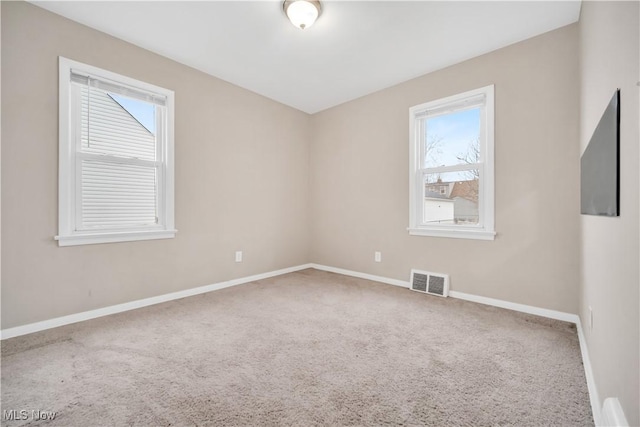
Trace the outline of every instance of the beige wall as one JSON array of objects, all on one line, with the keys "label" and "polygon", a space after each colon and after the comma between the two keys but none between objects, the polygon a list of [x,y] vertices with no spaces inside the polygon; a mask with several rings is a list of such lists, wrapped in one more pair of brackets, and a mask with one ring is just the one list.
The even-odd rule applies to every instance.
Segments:
[{"label": "beige wall", "polygon": [[[582,265],[580,312],[601,404],[606,397],[619,397],[630,426],[640,425],[640,353],[640,336],[639,217],[639,127],[638,88],[635,83],[640,81],[639,2],[583,2],[580,23],[581,65],[581,117],[580,138],[581,152],[586,148],[593,131],[616,88],[621,88],[621,113],[620,218],[580,216],[582,243],[581,247]],[[593,308],[593,331],[589,327],[588,306]]]},{"label": "beige wall", "polygon": [[[452,290],[572,313],[578,312],[578,224],[576,214],[579,210],[578,164],[578,54],[577,25],[572,25],[418,78],[317,114],[312,117],[311,178],[312,262],[408,281],[411,267],[450,274]],[[409,107],[429,101],[484,86],[495,83],[496,241],[486,241],[410,236],[407,231],[409,212],[408,188],[409,178]],[[382,251],[382,263],[373,263],[374,250]]]},{"label": "beige wall", "polygon": [[[308,148],[310,116],[23,2],[2,2],[2,293],[2,329],[88,310],[301,264],[308,261]],[[176,239],[59,248],[52,238],[57,234],[58,96],[58,55],[60,55],[175,90],[175,165],[176,227],[179,231]],[[234,250],[244,250],[244,263],[234,263]]]}]

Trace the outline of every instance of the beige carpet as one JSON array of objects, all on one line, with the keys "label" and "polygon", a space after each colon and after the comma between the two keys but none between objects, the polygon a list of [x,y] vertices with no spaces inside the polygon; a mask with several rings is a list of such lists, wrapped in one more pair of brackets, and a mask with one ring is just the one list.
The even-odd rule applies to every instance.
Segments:
[{"label": "beige carpet", "polygon": [[[220,425],[392,425],[487,426],[530,425],[587,426],[593,423],[575,325],[467,302],[424,295],[401,288],[314,270],[304,271],[9,340],[2,342],[2,411],[28,411],[28,420],[1,421],[5,425],[107,426],[116,425],[191,426]],[[32,420],[31,410],[56,411],[55,420],[47,422]]]}]

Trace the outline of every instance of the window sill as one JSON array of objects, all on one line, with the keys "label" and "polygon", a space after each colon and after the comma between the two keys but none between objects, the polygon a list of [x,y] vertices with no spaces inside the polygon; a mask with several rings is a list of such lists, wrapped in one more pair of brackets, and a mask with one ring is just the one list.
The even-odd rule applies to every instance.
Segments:
[{"label": "window sill", "polygon": [[474,230],[466,229],[462,230],[444,229],[408,228],[409,234],[415,236],[443,237],[450,238],[470,239],[481,240],[495,240],[496,233],[492,231],[480,230]]},{"label": "window sill", "polygon": [[91,244],[111,243],[133,241],[161,239],[169,239],[175,237],[177,230],[153,230],[149,231],[114,232],[98,233],[91,233],[55,236],[54,239],[58,241],[58,246],[71,246]]}]

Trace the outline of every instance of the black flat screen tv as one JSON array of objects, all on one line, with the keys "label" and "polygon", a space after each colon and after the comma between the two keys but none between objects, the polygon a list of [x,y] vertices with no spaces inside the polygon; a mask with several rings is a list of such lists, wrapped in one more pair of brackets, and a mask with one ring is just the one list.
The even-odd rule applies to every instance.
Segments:
[{"label": "black flat screen tv", "polygon": [[581,158],[581,214],[607,216],[619,216],[620,212],[619,205],[619,192],[620,176],[619,172],[620,146],[620,91],[618,88],[607,106]]}]

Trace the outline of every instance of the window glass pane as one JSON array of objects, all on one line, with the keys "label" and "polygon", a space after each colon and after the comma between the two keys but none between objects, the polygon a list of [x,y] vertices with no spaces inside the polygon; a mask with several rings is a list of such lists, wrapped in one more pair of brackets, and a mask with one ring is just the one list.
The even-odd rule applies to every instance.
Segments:
[{"label": "window glass pane", "polygon": [[480,150],[479,144],[480,132],[480,107],[467,110],[454,112],[425,118],[423,151],[424,155],[423,164],[425,168],[478,163]]},{"label": "window glass pane", "polygon": [[81,131],[82,151],[97,154],[103,154],[154,161],[156,160],[156,136],[155,109],[159,107],[147,102],[110,93],[104,90],[81,84]]},{"label": "window glass pane", "polygon": [[108,95],[114,100],[153,135],[155,135],[155,105],[147,102],[112,93]]},{"label": "window glass pane", "polygon": [[423,221],[426,225],[442,224],[453,225],[475,225],[479,223],[478,197],[479,193],[479,169],[471,169],[470,170],[457,172],[424,174]]}]

